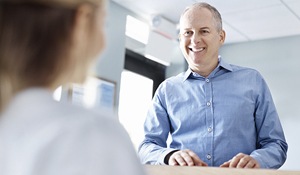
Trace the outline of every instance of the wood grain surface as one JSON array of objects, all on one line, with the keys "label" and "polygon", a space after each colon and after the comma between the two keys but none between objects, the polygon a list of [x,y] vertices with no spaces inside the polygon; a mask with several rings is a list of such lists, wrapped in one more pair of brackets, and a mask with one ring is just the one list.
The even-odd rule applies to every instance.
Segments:
[{"label": "wood grain surface", "polygon": [[144,165],[145,168],[148,175],[300,175],[300,171],[290,171],[280,170],[260,169],[240,169],[228,168],[208,167],[199,167],[193,166],[195,167],[177,166],[156,165]]}]

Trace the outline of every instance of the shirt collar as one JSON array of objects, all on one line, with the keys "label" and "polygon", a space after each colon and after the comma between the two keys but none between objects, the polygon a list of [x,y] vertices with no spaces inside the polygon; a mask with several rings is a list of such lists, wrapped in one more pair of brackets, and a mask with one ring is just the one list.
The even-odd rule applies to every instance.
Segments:
[{"label": "shirt collar", "polygon": [[[216,69],[222,69],[222,68],[231,72],[232,70],[233,72],[232,66],[224,61],[221,57],[220,55],[219,58],[219,63],[217,67],[213,70],[214,73]],[[184,75],[183,81],[184,81],[190,77],[192,75],[193,71],[189,68],[188,68]]]}]

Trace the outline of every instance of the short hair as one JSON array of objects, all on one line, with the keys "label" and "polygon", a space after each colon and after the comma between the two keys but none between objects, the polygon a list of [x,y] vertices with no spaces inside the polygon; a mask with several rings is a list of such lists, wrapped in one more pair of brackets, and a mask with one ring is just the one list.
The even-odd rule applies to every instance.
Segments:
[{"label": "short hair", "polygon": [[186,12],[192,8],[198,7],[202,8],[206,8],[207,9],[211,12],[216,23],[216,27],[217,31],[221,32],[223,28],[222,23],[222,19],[221,15],[217,9],[211,5],[207,3],[203,2],[199,2],[195,3],[190,6],[189,6],[185,9],[181,15],[180,20],[181,22],[181,19]]}]

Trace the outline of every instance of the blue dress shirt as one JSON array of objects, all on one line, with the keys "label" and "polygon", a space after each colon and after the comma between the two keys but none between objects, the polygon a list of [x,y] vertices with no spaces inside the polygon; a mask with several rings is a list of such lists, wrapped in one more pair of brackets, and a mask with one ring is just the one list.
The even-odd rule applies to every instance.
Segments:
[{"label": "blue dress shirt", "polygon": [[[238,66],[227,64],[220,57],[219,64],[207,78],[203,77],[189,69],[185,72],[165,80],[158,88],[153,98],[152,104],[148,111],[144,126],[145,138],[139,147],[139,155],[143,164],[165,164],[164,159],[167,154],[175,150],[189,149],[193,151],[205,162],[210,166],[218,166],[229,160],[239,153],[242,153],[250,155],[257,160],[262,168],[278,168],[285,162],[288,146],[285,140],[284,134],[271,94],[265,81],[259,73],[255,70]],[[168,147],[166,141],[170,133],[172,140]]]}]

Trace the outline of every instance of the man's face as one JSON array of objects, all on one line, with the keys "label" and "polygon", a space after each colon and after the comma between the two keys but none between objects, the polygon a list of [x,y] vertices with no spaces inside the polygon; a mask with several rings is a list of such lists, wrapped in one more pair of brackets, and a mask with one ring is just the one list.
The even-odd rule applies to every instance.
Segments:
[{"label": "man's face", "polygon": [[216,22],[212,14],[208,9],[204,8],[197,7],[193,7],[186,12],[182,17],[180,23],[180,32],[179,36],[180,42],[180,47],[183,54],[188,63],[190,68],[194,71],[200,71],[204,69],[202,68],[216,66],[218,63],[218,51],[220,47],[224,42],[225,36],[225,31],[218,31],[216,26]]}]

